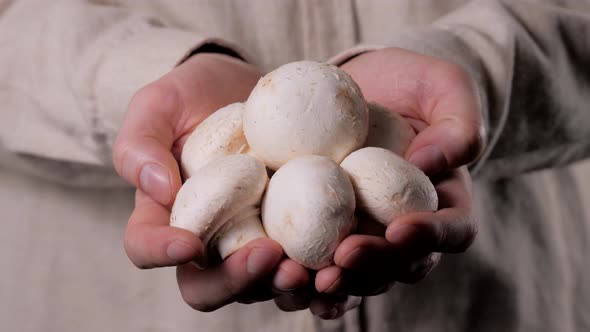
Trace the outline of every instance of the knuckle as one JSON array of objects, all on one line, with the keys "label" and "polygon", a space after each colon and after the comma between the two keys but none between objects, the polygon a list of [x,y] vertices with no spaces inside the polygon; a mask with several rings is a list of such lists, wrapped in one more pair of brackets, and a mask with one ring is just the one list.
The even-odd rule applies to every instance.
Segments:
[{"label": "knuckle", "polygon": [[150,108],[150,105],[159,105],[165,102],[178,102],[178,93],[174,84],[171,84],[163,80],[158,80],[143,87],[136,92],[131,99],[128,108],[129,109],[137,108],[142,109]]},{"label": "knuckle", "polygon": [[472,123],[465,127],[464,131],[464,135],[465,139],[467,152],[469,156],[476,157],[480,154],[483,149],[485,140],[483,131],[481,128],[483,127],[478,123]]},{"label": "knuckle", "polygon": [[443,245],[447,247],[446,252],[451,253],[462,253],[466,251],[470,248],[474,241],[478,232],[478,224],[470,217],[465,220],[461,221],[459,225],[447,227],[447,229],[444,233],[442,241]]},{"label": "knuckle", "polygon": [[443,61],[437,65],[441,75],[446,78],[450,82],[457,84],[466,84],[471,81],[471,77],[467,70],[463,67],[457,64],[451,62]]},{"label": "knuckle", "polygon": [[409,284],[414,284],[426,278],[438,264],[440,260],[441,254],[439,253],[432,253],[421,259],[412,263],[409,267],[406,276],[399,281]]},{"label": "knuckle", "polygon": [[478,232],[478,224],[474,220],[470,220],[465,224],[465,228],[463,240],[457,246],[457,252],[465,252],[473,243],[474,242]]},{"label": "knuckle", "polygon": [[184,282],[180,279],[178,279],[178,284],[180,293],[182,298],[185,303],[193,309],[197,311],[204,312],[211,312],[219,309],[222,305],[213,302],[208,300],[202,296],[200,296],[199,288],[193,284],[188,282]]},{"label": "knuckle", "polygon": [[237,298],[242,293],[243,289],[230,276],[226,274],[223,278],[222,282],[222,286],[224,289],[224,293],[228,295],[228,297],[233,298]]},{"label": "knuckle", "polygon": [[451,135],[455,141],[460,143],[460,149],[457,150],[456,160],[452,163],[451,167],[459,167],[476,159],[481,153],[484,147],[484,139],[483,132],[481,129],[481,125],[475,121],[467,122],[463,119],[453,119],[454,128],[449,131],[449,135]]},{"label": "knuckle", "polygon": [[185,296],[186,293],[181,292],[183,300],[193,309],[200,312],[212,312],[220,308],[220,306],[215,304],[209,303],[201,299],[197,299]]},{"label": "knuckle", "polygon": [[[155,112],[164,114],[170,121],[172,123],[178,122],[182,114],[182,98],[177,84],[171,79],[160,79],[145,86],[138,90],[132,97],[128,105],[127,113],[153,113]],[[124,120],[124,126],[127,121]]]},{"label": "knuckle", "polygon": [[150,264],[143,259],[141,257],[138,253],[139,252],[138,247],[136,236],[133,235],[133,227],[129,226],[125,232],[124,243],[124,248],[127,255],[129,259],[137,268],[142,269],[149,269],[154,266]]},{"label": "knuckle", "polygon": [[128,152],[128,146],[122,140],[119,135],[114,144],[113,149],[112,161],[116,171],[120,176],[124,177],[124,168],[125,160],[127,156]]}]

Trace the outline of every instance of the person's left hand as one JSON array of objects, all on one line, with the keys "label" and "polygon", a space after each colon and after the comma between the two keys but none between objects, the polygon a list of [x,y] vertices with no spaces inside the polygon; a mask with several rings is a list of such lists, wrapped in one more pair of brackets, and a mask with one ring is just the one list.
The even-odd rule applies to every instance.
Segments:
[{"label": "person's left hand", "polygon": [[434,213],[414,213],[405,215],[395,220],[388,228],[369,220],[359,220],[360,230],[355,234],[349,236],[338,246],[334,257],[335,265],[322,269],[315,274],[315,289],[303,289],[276,297],[275,302],[282,310],[289,311],[301,310],[309,308],[313,314],[323,319],[335,319],[359,305],[361,297],[377,295],[388,291],[395,282],[415,283],[423,279],[438,263],[442,253],[455,253],[464,251],[468,248],[476,233],[476,224],[471,214],[471,179],[465,166],[434,179],[439,201],[439,210]]},{"label": "person's left hand", "polygon": [[360,231],[346,238],[337,248],[334,258],[335,265],[319,270],[315,276],[315,294],[306,298],[293,296],[285,300],[277,299],[284,307],[301,302],[310,306],[312,313],[323,318],[338,318],[353,306],[345,305],[347,296],[371,296],[386,292],[395,282],[414,283],[424,278],[438,263],[442,253],[457,253],[465,251],[471,244],[476,234],[477,226],[471,211],[471,179],[465,165],[476,159],[482,149],[483,141],[482,121],[476,95],[471,79],[465,70],[459,66],[439,59],[396,48],[389,48],[360,55],[341,66],[359,85],[367,101],[378,103],[393,112],[397,112],[409,120],[417,134],[408,149],[405,157],[424,171],[434,183],[439,197],[439,210],[432,213],[413,213],[399,217],[387,227],[365,227],[371,222],[359,219]]},{"label": "person's left hand", "polygon": [[398,218],[387,228],[367,219],[358,222],[367,224],[374,223],[369,231],[363,230],[346,238],[337,248],[334,258],[335,264],[318,272],[315,279],[315,285],[318,292],[330,294],[346,294],[358,296],[368,296],[377,295],[387,291],[396,282],[415,283],[423,279],[438,263],[442,253],[458,253],[467,249],[473,240],[476,232],[476,224],[471,213],[471,182],[467,169],[463,167],[440,176],[434,180],[439,200],[439,210],[435,212],[424,212],[407,214]]}]

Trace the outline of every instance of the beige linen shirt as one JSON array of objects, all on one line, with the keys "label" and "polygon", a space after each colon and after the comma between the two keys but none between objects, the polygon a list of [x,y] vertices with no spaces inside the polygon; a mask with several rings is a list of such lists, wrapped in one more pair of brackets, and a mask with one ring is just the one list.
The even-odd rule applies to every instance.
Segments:
[{"label": "beige linen shirt", "polygon": [[[407,0],[214,0],[111,0],[0,0],[0,205],[4,216],[0,240],[2,258],[0,285],[0,319],[2,331],[359,331],[582,331],[590,329],[590,271],[585,264],[590,242],[590,163],[571,164],[590,155],[590,1],[480,0],[467,1]],[[235,304],[209,314],[195,312],[183,303],[176,287],[173,268],[138,272],[126,258],[121,244],[126,220],[133,206],[133,191],[118,178],[111,165],[111,147],[131,96],[137,89],[167,72],[192,52],[210,43],[232,49],[265,72],[287,62],[305,59],[338,62],[373,47],[398,46],[463,64],[477,83],[489,142],[481,159],[471,167],[476,179],[474,197],[481,230],[472,248],[465,254],[445,257],[433,274],[416,286],[395,285],[389,293],[366,299],[362,306],[334,322],[320,322],[306,312],[282,313],[271,302],[246,306]]]}]

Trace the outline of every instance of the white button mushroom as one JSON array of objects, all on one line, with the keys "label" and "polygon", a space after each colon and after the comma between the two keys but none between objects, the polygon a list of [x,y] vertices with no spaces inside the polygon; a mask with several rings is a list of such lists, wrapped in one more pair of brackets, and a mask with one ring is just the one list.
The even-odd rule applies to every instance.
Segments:
[{"label": "white button mushroom", "polygon": [[213,113],[197,126],[188,138],[183,147],[180,164],[182,173],[185,178],[190,178],[196,171],[210,162],[220,157],[233,154],[247,153],[249,149],[246,139],[243,132],[242,119],[244,108],[244,103],[235,103],[224,107]]},{"label": "white button mushroom", "polygon": [[[184,183],[176,197],[171,214],[171,225],[191,231],[201,239],[207,251],[217,251],[223,259],[253,239],[266,236],[259,217],[261,200],[268,181],[268,177],[265,166],[251,156],[240,154],[218,158],[201,168]],[[207,265],[207,252],[199,263],[203,268]]]},{"label": "white button mushroom", "polygon": [[366,103],[360,89],[350,76],[335,66],[311,61],[302,61],[283,65],[260,79],[247,101],[244,116],[244,132],[248,142],[255,155],[274,171],[290,160],[303,155],[326,155],[338,164],[351,152],[361,147],[366,139],[368,128],[368,116]]},{"label": "white button mushroom", "polygon": [[434,187],[427,176],[419,169],[391,151],[382,148],[372,147],[366,147],[354,152],[344,159],[340,166],[349,174],[354,188],[359,210],[367,214],[374,219],[385,225],[389,225],[395,218],[407,213],[425,211],[436,211],[438,206],[438,198]]},{"label": "white button mushroom", "polygon": [[369,131],[365,145],[368,147],[379,147],[387,149],[401,156],[403,156],[416,134],[410,123],[399,114],[388,110],[379,104],[373,103],[368,103],[369,117]]},{"label": "white button mushroom", "polygon": [[262,205],[262,218],[264,227],[269,237],[276,241],[281,245],[287,256],[304,266],[313,269],[318,269],[331,265],[336,247],[354,229],[355,194],[350,180],[344,171],[335,163],[327,157],[319,156],[304,156],[290,161],[283,166],[274,174],[269,183]]}]

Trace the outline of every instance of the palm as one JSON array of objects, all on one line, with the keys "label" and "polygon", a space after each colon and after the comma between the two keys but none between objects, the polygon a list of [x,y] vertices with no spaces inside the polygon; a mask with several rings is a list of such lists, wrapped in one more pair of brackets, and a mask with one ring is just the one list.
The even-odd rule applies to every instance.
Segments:
[{"label": "palm", "polygon": [[400,113],[412,124],[418,135],[409,148],[406,155],[409,160],[416,152],[432,145],[439,150],[439,157],[433,156],[416,163],[428,173],[432,174],[466,164],[476,158],[482,147],[481,117],[475,91],[471,80],[467,73],[458,66],[441,60],[404,50],[392,48],[360,55],[342,66],[357,82],[369,102],[379,103],[391,111]]},{"label": "palm", "polygon": [[335,254],[335,266],[317,272],[315,283],[317,289],[332,294],[344,293],[367,296],[385,292],[394,281],[415,282],[423,278],[437,263],[441,252],[459,252],[465,250],[474,239],[476,226],[471,214],[470,177],[464,165],[476,158],[481,148],[480,114],[470,78],[460,67],[437,59],[398,49],[386,49],[360,55],[342,66],[357,82],[368,101],[380,104],[390,111],[399,113],[410,121],[417,134],[405,156],[430,175],[435,183],[440,202],[439,209],[436,213],[415,213],[396,218],[387,229],[372,230],[347,237],[339,246]]}]

